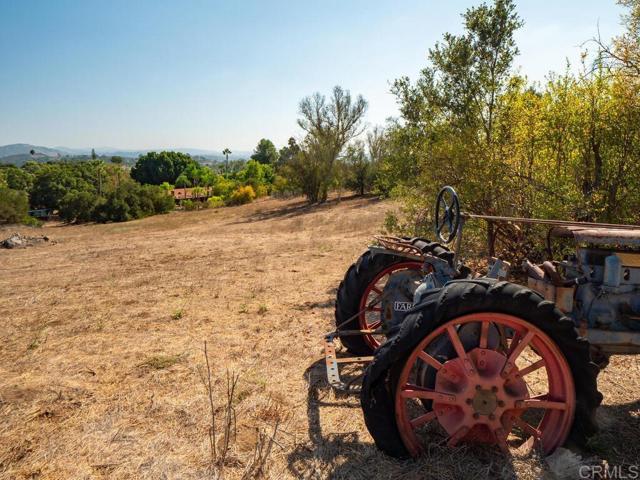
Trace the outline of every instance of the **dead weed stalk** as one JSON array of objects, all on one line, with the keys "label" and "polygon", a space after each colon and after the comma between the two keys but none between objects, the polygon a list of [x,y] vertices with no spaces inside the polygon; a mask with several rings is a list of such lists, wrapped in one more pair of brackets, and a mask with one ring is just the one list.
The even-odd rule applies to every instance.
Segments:
[{"label": "dead weed stalk", "polygon": [[[208,435],[210,446],[210,463],[214,479],[223,479],[225,475],[225,469],[230,464],[237,465],[238,461],[231,461],[230,452],[237,436],[236,397],[236,388],[240,377],[239,373],[226,371],[226,397],[222,406],[224,417],[220,441],[218,441],[218,435],[216,427],[216,415],[218,411],[215,406],[213,388],[212,376],[207,347],[208,342],[204,341],[204,350],[206,365],[206,378],[202,378],[206,390],[210,412],[210,422],[208,428]],[[272,451],[279,425],[279,419],[275,424],[272,432],[267,433],[259,431],[254,445],[252,458],[247,462],[242,478],[243,480],[265,478],[268,471],[268,461]]]}]

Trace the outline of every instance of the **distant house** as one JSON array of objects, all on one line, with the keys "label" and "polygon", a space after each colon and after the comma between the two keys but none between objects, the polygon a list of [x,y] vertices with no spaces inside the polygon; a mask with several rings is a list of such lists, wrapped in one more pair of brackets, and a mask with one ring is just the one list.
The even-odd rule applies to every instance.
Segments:
[{"label": "distant house", "polygon": [[204,200],[212,196],[212,187],[195,187],[193,188],[176,188],[169,191],[175,200],[191,199],[196,200]]}]

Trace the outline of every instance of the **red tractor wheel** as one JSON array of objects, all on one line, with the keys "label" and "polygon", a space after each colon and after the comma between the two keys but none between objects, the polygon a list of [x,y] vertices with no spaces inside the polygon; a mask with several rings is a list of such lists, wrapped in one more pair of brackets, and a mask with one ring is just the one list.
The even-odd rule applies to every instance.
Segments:
[{"label": "red tractor wheel", "polygon": [[569,440],[579,445],[585,445],[587,438],[596,432],[595,412],[602,399],[595,380],[600,369],[591,361],[588,341],[578,337],[572,321],[563,315],[554,305],[527,288],[511,283],[480,279],[449,282],[444,288],[429,292],[407,317],[393,340],[382,345],[364,374],[361,400],[366,424],[378,447],[394,457],[418,456],[429,443],[444,441],[451,447],[463,442],[493,445],[505,451],[534,445],[549,453]]},{"label": "red tractor wheel", "polygon": [[[571,371],[565,357],[548,335],[523,319],[515,316],[492,312],[485,312],[462,316],[441,325],[433,331],[416,346],[404,363],[395,394],[395,412],[399,433],[406,448],[413,457],[423,452],[425,437],[420,432],[429,422],[437,422],[444,430],[449,447],[467,441],[476,443],[495,444],[508,453],[510,448],[517,448],[530,439],[548,454],[564,443],[572,426],[575,409],[575,391]],[[489,331],[499,326],[515,331],[507,353],[488,348]],[[427,352],[440,338],[446,338],[456,352],[456,356],[442,363]],[[463,328],[468,329],[472,325],[482,332],[477,347],[466,351],[458,332]],[[416,373],[424,362],[437,371],[433,387],[422,386]],[[527,383],[527,377],[541,370],[545,373],[536,376],[535,382],[546,383],[548,390],[531,397],[532,385]],[[525,415],[529,409],[542,410],[536,421],[526,420]],[[536,361],[522,361],[525,350],[536,357]],[[421,400],[432,400],[429,412]]]},{"label": "red tractor wheel", "polygon": [[[416,287],[423,276],[422,271],[422,262],[406,261],[393,264],[384,269],[369,282],[364,291],[359,303],[358,328],[361,330],[374,330],[379,329],[382,323],[381,319],[382,311],[381,301],[384,288],[392,275],[398,272],[406,270],[415,271]],[[368,334],[361,337],[372,352],[378,348],[384,339],[383,335]]]},{"label": "red tractor wheel", "polygon": [[[357,330],[374,330],[380,327],[382,318],[381,299],[385,285],[394,274],[409,270],[415,273],[415,291],[423,275],[422,270],[423,262],[388,253],[378,253],[374,254],[370,251],[366,251],[356,262],[349,267],[338,289],[335,305],[335,321],[338,332]],[[340,337],[341,342],[350,353],[357,355],[371,355],[385,339],[384,335],[346,335]],[[453,264],[453,252],[438,244],[421,239],[414,239],[409,241],[425,253],[433,255]],[[403,298],[402,301],[412,301],[412,298]]]}]

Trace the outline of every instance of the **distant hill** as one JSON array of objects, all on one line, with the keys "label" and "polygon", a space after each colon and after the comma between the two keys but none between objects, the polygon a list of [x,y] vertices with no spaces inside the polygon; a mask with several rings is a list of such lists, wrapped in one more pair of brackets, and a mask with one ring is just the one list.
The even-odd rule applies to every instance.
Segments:
[{"label": "distant hill", "polygon": [[[83,157],[91,154],[91,148],[47,147],[20,143],[0,146],[0,164],[8,164],[21,165],[30,160],[42,162],[71,157]],[[221,161],[226,158],[221,152],[215,151],[191,148],[175,148],[131,150],[104,147],[102,148],[95,148],[96,154],[100,156],[120,156],[125,158],[134,159],[150,151],[172,150],[189,154],[201,162],[214,161]],[[239,151],[231,154],[228,159],[248,159],[252,152],[246,151]],[[37,153],[32,157],[30,153],[32,149]]]},{"label": "distant hill", "polygon": [[30,151],[35,150],[37,154],[40,154],[49,157],[55,157],[64,155],[64,153],[58,149],[28,144],[18,143],[20,144],[13,144],[0,146],[0,158],[8,157],[10,156],[25,155],[30,156]]}]

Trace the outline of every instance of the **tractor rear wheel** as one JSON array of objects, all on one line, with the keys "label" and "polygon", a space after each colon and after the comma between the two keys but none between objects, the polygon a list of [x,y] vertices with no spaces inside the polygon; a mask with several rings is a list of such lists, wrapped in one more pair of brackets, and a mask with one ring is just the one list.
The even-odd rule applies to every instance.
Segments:
[{"label": "tractor rear wheel", "polygon": [[[450,447],[462,442],[494,444],[506,451],[528,444],[549,453],[569,440],[581,445],[596,431],[595,412],[602,399],[595,380],[600,369],[591,361],[588,341],[578,337],[572,321],[564,316],[554,305],[527,288],[507,282],[479,279],[453,282],[424,296],[422,300],[406,318],[397,335],[380,347],[364,375],[361,402],[366,424],[378,447],[388,454],[398,457],[418,456],[429,443],[444,438]],[[511,331],[506,345],[499,332]]]},{"label": "tractor rear wheel", "polygon": [[[350,266],[339,286],[335,303],[335,319],[338,332],[349,330],[375,330],[381,325],[381,297],[384,287],[392,275],[401,271],[411,270],[416,272],[416,278],[421,278],[421,273],[423,262],[391,254],[381,253],[374,254],[368,249],[355,263]],[[351,353],[355,355],[371,355],[383,340],[382,335],[350,335],[340,337],[342,345]],[[417,238],[409,241],[424,252],[443,258],[452,265],[454,253],[437,243]]]}]

